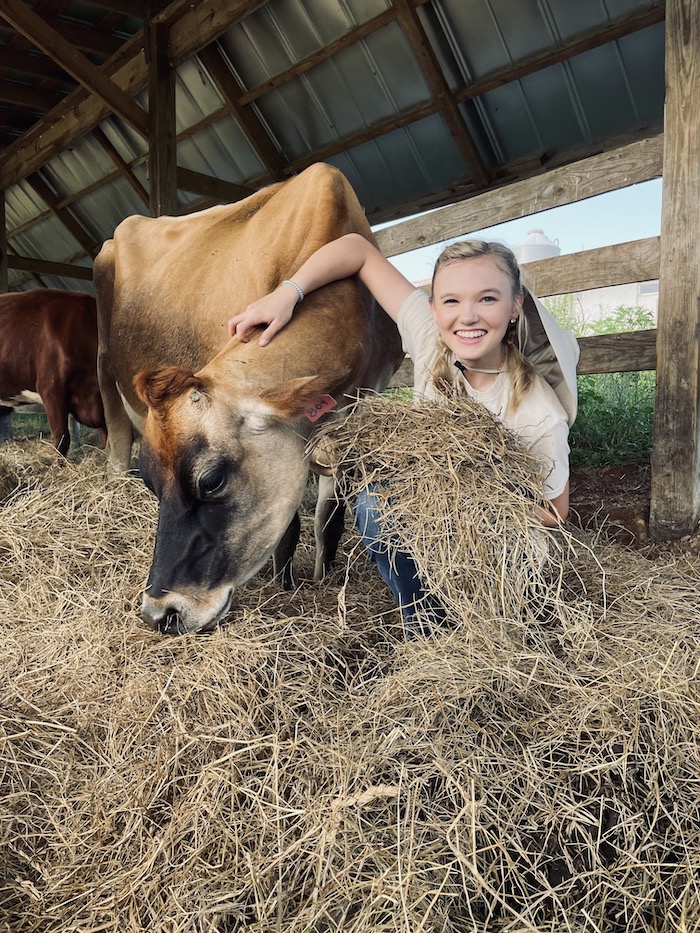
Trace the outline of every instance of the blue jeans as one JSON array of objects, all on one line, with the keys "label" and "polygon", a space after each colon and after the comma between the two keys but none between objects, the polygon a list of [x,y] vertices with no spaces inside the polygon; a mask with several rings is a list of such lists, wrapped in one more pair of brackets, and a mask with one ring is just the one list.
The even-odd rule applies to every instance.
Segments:
[{"label": "blue jeans", "polygon": [[381,510],[377,503],[377,484],[372,484],[358,494],[354,509],[356,524],[365,545],[382,578],[389,587],[402,614],[406,634],[410,637],[430,634],[443,623],[445,616],[444,609],[435,598],[425,596],[416,566],[410,555],[398,548],[395,542],[384,533]]}]

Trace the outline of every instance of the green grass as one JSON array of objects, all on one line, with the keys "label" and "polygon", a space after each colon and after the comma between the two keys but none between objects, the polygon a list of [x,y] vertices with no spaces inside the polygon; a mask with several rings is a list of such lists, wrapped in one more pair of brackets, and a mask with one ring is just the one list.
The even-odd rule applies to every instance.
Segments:
[{"label": "green grass", "polygon": [[25,413],[13,412],[11,417],[12,427],[12,437],[17,440],[26,439],[42,439],[46,438],[51,439],[51,433],[49,429],[47,417],[44,413]]},{"label": "green grass", "polygon": [[[52,444],[51,433],[45,413],[41,412],[13,412],[11,416],[12,426],[12,440],[44,440]],[[101,447],[101,437],[99,431],[82,426],[81,433],[81,445]]]},{"label": "green grass", "polygon": [[[628,463],[649,463],[651,456],[653,435],[655,371],[585,375],[578,377],[579,406],[577,419],[570,432],[571,464],[581,466],[598,466]],[[544,303],[557,320],[575,333],[577,337],[651,329],[656,326],[651,312],[642,307],[620,306],[606,316],[592,322],[578,320],[575,313],[573,296],[567,295],[545,300]]]},{"label": "green grass", "polygon": [[651,457],[653,432],[655,372],[634,372],[578,376],[579,406],[578,417],[570,432],[571,464],[581,466],[599,466],[614,464],[649,462]]}]

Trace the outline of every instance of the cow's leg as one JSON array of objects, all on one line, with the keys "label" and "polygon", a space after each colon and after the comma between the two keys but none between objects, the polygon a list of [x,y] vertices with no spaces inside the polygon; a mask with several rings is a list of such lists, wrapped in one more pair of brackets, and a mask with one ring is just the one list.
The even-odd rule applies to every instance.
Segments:
[{"label": "cow's leg", "polygon": [[280,577],[282,586],[285,590],[291,589],[293,582],[293,558],[299,540],[301,525],[299,514],[297,511],[293,518],[273,554],[273,572],[275,578]]},{"label": "cow's leg", "polygon": [[106,451],[109,462],[115,469],[124,472],[130,468],[133,439],[133,429],[131,421],[125,409],[114,378],[107,354],[100,348],[97,364],[98,377],[105,415],[105,420],[107,427]]},{"label": "cow's leg", "polygon": [[54,445],[61,456],[65,457],[69,449],[71,440],[69,428],[69,413],[67,400],[63,392],[57,391],[55,386],[51,389],[37,384],[37,389],[43,401]]},{"label": "cow's leg", "polygon": [[326,575],[335,559],[339,542],[344,529],[344,521],[345,507],[343,498],[337,494],[335,479],[331,476],[320,475],[319,480],[319,486],[314,525],[316,545],[316,557],[314,579],[319,582]]},{"label": "cow's leg", "polygon": [[131,422],[122,400],[112,368],[109,352],[109,337],[114,296],[114,243],[106,240],[93,265],[93,280],[97,305],[98,346],[97,363],[98,381],[103,404],[107,431],[106,451],[110,464],[118,470],[126,471],[130,468],[133,440],[133,430]]}]

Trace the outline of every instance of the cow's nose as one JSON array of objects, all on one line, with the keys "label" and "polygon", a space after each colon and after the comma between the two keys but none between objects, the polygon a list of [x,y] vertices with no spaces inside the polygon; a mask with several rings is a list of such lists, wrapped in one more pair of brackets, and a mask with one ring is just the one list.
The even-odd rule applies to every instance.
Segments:
[{"label": "cow's nose", "polygon": [[178,635],[185,634],[186,630],[177,612],[173,611],[160,618],[157,622],[157,628],[161,635]]},{"label": "cow's nose", "polygon": [[166,635],[173,635],[184,634],[186,629],[178,613],[174,608],[144,596],[140,611],[140,617],[150,628]]}]

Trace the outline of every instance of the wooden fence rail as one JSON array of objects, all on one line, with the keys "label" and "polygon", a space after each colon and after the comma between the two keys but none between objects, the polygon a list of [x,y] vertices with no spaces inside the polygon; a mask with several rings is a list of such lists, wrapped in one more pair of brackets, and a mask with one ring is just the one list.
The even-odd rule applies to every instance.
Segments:
[{"label": "wooden fence rail", "polygon": [[[646,371],[656,369],[656,329],[640,331],[579,338],[580,356],[577,370],[577,374],[589,374]],[[391,387],[413,386],[413,365],[411,360],[407,357],[390,382]]]}]

